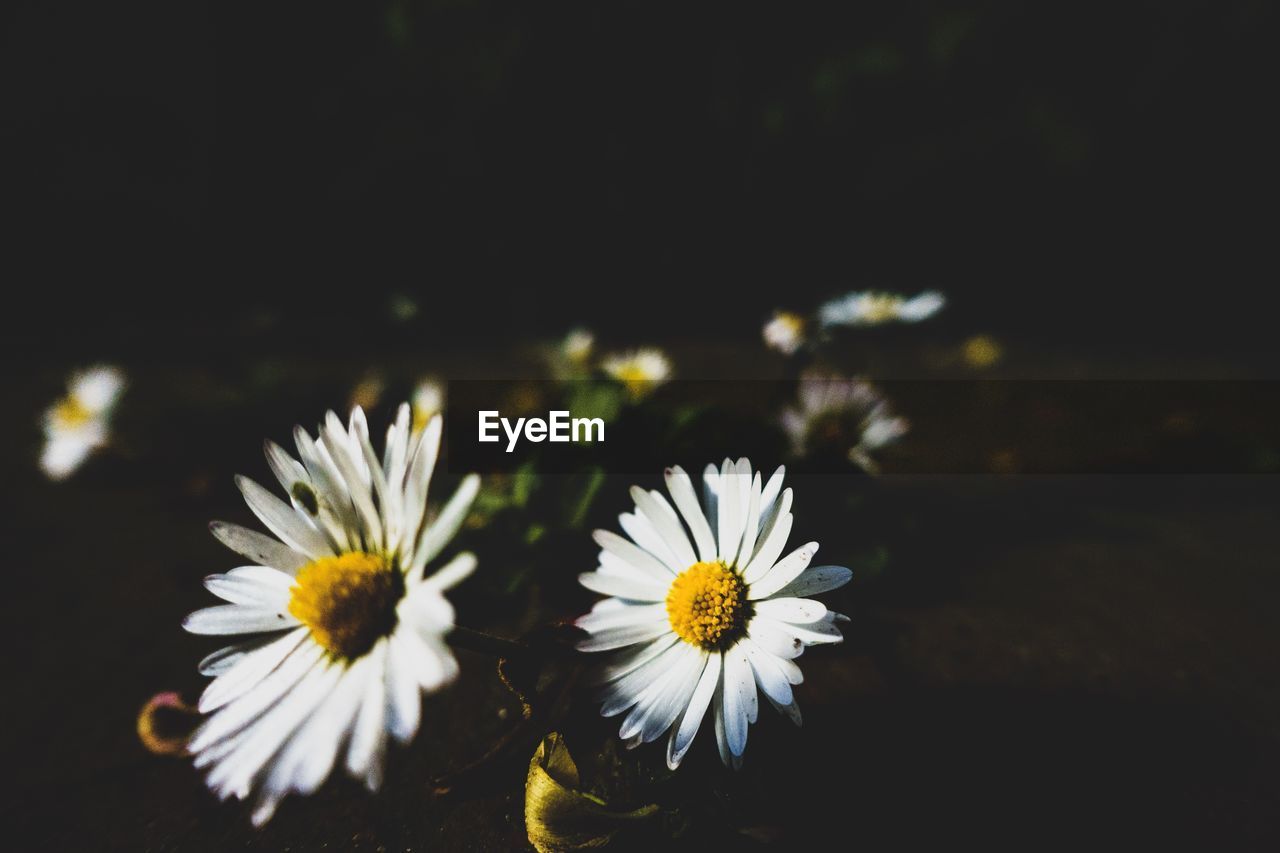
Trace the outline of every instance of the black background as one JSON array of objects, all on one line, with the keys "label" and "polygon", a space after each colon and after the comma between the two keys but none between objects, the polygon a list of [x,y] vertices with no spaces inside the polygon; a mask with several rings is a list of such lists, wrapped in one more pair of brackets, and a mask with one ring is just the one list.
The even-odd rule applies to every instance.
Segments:
[{"label": "black background", "polygon": [[[16,3],[0,11],[0,115],[7,406],[3,455],[8,575],[0,612],[10,662],[0,782],[7,839],[25,850],[517,849],[524,843],[522,754],[475,797],[429,800],[430,779],[481,754],[519,712],[483,657],[462,653],[458,692],[428,699],[423,735],[392,758],[386,791],[371,798],[343,778],[285,806],[264,832],[252,831],[243,805],[215,803],[189,765],[146,754],[133,732],[137,710],[154,691],[201,689],[194,664],[212,645],[179,631],[181,615],[210,602],[198,580],[235,560],[206,533],[210,517],[253,523],[230,482],[233,472],[267,478],[259,446],[343,402],[369,366],[389,367],[395,397],[425,368],[448,377],[542,374],[534,346],[583,322],[607,345],[663,344],[686,379],[777,376],[784,368],[760,343],[760,326],[775,306],[803,311],[855,287],[946,291],[950,305],[933,323],[854,338],[879,372],[920,375],[925,351],[986,331],[1006,344],[1005,373],[1024,377],[1275,378],[1275,38],[1274,13],[1264,2],[704,4],[383,0],[336,3]],[[1274,421],[1236,393],[1227,409],[1184,412],[1166,387],[1145,420],[1108,422],[1108,406],[991,407],[980,420],[924,400],[896,457],[911,471],[992,470],[990,451],[1011,462],[1001,476],[901,477],[889,458],[885,478],[797,470],[797,536],[821,538],[824,557],[856,565],[858,579],[830,602],[855,617],[844,646],[805,656],[805,729],[795,733],[763,713],[742,775],[719,770],[705,730],[674,783],[622,792],[622,805],[703,798],[687,847],[895,847],[1275,849],[1280,814],[1274,477],[1202,475],[1276,468]],[[554,531],[533,550],[516,534],[473,538],[482,569],[455,597],[469,624],[506,636],[590,606],[575,574],[591,567],[590,526],[615,527],[629,484],[661,485],[656,471],[607,479],[582,531]],[[114,446],[65,484],[47,484],[35,469],[40,411],[61,393],[67,368],[102,360],[120,362],[131,376]],[[566,730],[584,771],[617,738],[584,702]],[[671,452],[690,471],[737,449],[732,421]],[[751,449],[766,470],[782,447],[776,430]],[[397,296],[420,305],[412,322],[391,321]],[[1026,469],[1125,476],[1014,477]],[[641,769],[661,765],[656,752],[632,755]]]},{"label": "black background", "polygon": [[3,96],[9,293],[30,320],[7,331],[7,346],[101,355],[104,349],[195,356],[237,348],[294,352],[391,345],[377,323],[392,292],[419,297],[431,342],[492,345],[501,336],[558,333],[575,321],[635,339],[708,336],[753,341],[768,304],[808,311],[820,299],[854,287],[943,288],[954,298],[948,317],[1012,336],[1138,352],[1240,353],[1252,363],[1274,363],[1270,313],[1262,309],[1274,278],[1273,20],[1264,2],[727,4],[428,2],[9,4],[4,14]]}]

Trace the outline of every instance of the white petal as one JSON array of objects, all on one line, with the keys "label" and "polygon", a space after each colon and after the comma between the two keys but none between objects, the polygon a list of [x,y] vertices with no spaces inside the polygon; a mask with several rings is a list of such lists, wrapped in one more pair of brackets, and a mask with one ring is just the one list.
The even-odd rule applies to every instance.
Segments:
[{"label": "white petal", "polygon": [[594,611],[579,618],[574,622],[579,628],[592,633],[605,629],[660,622],[665,623],[669,620],[664,602],[649,605],[633,605],[610,609],[600,612]]},{"label": "white petal", "polygon": [[778,508],[778,513],[757,547],[756,553],[743,571],[743,580],[749,584],[759,579],[772,567],[785,547],[792,527],[793,518],[789,510],[792,500],[792,492],[790,487],[783,492]]},{"label": "white petal", "polygon": [[640,601],[664,601],[668,592],[668,586],[653,581],[614,575],[597,571],[579,574],[579,582],[586,588],[603,595],[614,596]]},{"label": "white petal", "polygon": [[806,646],[810,645],[840,643],[843,639],[842,634],[832,622],[824,620],[802,626],[777,621],[763,615],[756,615],[749,628],[749,634],[766,649],[782,657],[789,657],[771,647],[772,640],[767,641],[765,636],[771,636],[772,631]]},{"label": "white petal", "polygon": [[803,625],[821,620],[827,613],[826,607],[820,602],[811,599],[799,598],[774,598],[757,602],[754,606],[756,613],[785,622]]},{"label": "white petal", "polygon": [[328,452],[344,481],[361,523],[362,542],[366,550],[381,550],[383,543],[383,533],[381,518],[373,502],[370,488],[363,476],[363,454],[359,459],[353,458],[349,434],[344,428],[334,412],[330,411],[327,415],[325,424],[321,431],[324,449]]},{"label": "white petal", "polygon": [[632,567],[661,583],[669,584],[674,574],[655,557],[634,544],[607,530],[595,530],[592,537],[603,550],[616,556]]},{"label": "white petal", "polygon": [[673,731],[668,747],[667,762],[670,769],[676,769],[691,745],[696,735],[706,711],[719,682],[721,666],[721,655],[718,651],[708,655],[704,668],[679,724]]},{"label": "white petal", "polygon": [[[375,677],[368,680],[356,719],[346,759],[346,767],[353,777],[364,780],[372,788],[376,788],[381,779],[381,764],[385,747],[385,733],[386,691],[384,679]],[[384,670],[388,643],[384,639],[379,641],[370,654],[376,671]]]},{"label": "white petal", "polygon": [[[429,485],[438,456],[443,421],[436,415],[419,435],[413,438],[403,488],[404,495],[401,537],[398,550],[403,554],[414,554],[417,547],[426,510]],[[389,485],[393,490],[397,486],[393,480]]]},{"label": "white petal", "polygon": [[472,474],[465,477],[437,517],[424,532],[413,560],[410,571],[411,576],[420,571],[428,562],[436,557],[453,538],[462,524],[479,489],[480,481],[478,475]]},{"label": "white petal", "polygon": [[469,552],[464,552],[459,554],[429,577],[422,582],[441,592],[449,590],[470,576],[475,570],[477,563],[475,555]]},{"label": "white petal", "polygon": [[236,482],[243,494],[249,507],[264,524],[269,529],[287,545],[294,550],[314,558],[332,555],[333,549],[322,534],[301,515],[255,482],[245,477],[236,477]]},{"label": "white petal", "polygon": [[759,534],[763,535],[765,531],[771,524],[778,508],[777,502],[785,476],[785,466],[779,466],[764,485],[761,494],[760,509]]},{"label": "white petal", "polygon": [[613,682],[601,688],[598,695],[602,703],[601,714],[607,717],[616,715],[635,704],[645,689],[684,657],[690,645],[680,642],[669,646],[657,655]]},{"label": "white petal", "polygon": [[806,597],[829,591],[841,587],[852,579],[852,570],[838,566],[809,567],[795,579],[776,594],[780,596]]},{"label": "white petal", "polygon": [[[292,497],[295,485],[300,482],[314,491],[311,481],[304,467],[275,442],[268,440],[264,442],[264,452],[269,465],[285,492]],[[299,506],[295,500],[294,505]]]},{"label": "white petal", "polygon": [[[749,666],[742,652],[734,646],[724,653],[723,698],[724,725],[726,744],[731,755],[740,757],[744,752],[747,740],[749,712],[746,697],[746,684],[753,679]],[[754,697],[754,686],[751,693]]]},{"label": "white petal", "polygon": [[718,533],[717,538],[719,560],[727,565],[732,565],[740,549],[746,508],[739,505],[741,490],[735,465],[727,457],[722,464],[719,485]]},{"label": "white petal", "polygon": [[668,682],[644,715],[640,723],[641,742],[646,743],[654,741],[668,731],[687,708],[693,693],[700,681],[700,677],[705,668],[708,655],[704,650],[685,644],[688,650],[677,666],[673,668]]},{"label": "white petal", "polygon": [[619,515],[619,524],[635,544],[659,560],[670,574],[677,574],[692,563],[681,566],[669,547],[645,514],[639,508],[633,513],[623,513]]},{"label": "white petal", "polygon": [[650,573],[631,564],[609,551],[601,550],[598,554],[599,563],[597,570],[603,574],[635,580],[651,584],[656,583],[667,589],[674,578],[669,574],[659,578]]},{"label": "white petal", "polygon": [[673,568],[678,572],[682,571],[697,562],[693,547],[674,510],[659,492],[647,491],[632,487],[632,495],[638,508],[660,536],[674,558]]},{"label": "white petal", "polygon": [[[288,692],[313,668],[323,655],[323,649],[313,642],[303,642],[266,678],[253,690],[219,710],[206,720],[196,731],[189,742],[188,747],[191,752],[198,753],[247,725]],[[196,766],[200,766],[199,757]]]},{"label": "white petal", "polygon": [[316,710],[337,684],[344,668],[322,661],[289,692],[285,695],[250,728],[248,735],[233,754],[237,760],[224,760],[211,771],[206,781],[210,788],[224,795],[231,794],[242,798],[247,795],[258,773],[305,720]]},{"label": "white petal", "polygon": [[453,628],[455,615],[453,607],[441,592],[436,587],[425,582],[421,582],[413,586],[397,608],[398,617],[412,626],[419,634],[441,636]]},{"label": "white petal", "polygon": [[709,525],[713,531],[718,529],[718,524],[720,493],[720,470],[714,463],[708,463],[703,472],[703,495],[704,507]]},{"label": "white petal", "polygon": [[290,628],[298,624],[298,620],[284,609],[278,610],[252,606],[228,604],[209,607],[193,612],[184,619],[183,628],[193,634],[220,635],[270,632]]},{"label": "white petal", "polygon": [[201,675],[213,677],[222,675],[248,654],[276,641],[277,637],[273,635],[258,637],[226,646],[204,657],[198,664],[198,670]]},{"label": "white petal", "polygon": [[293,580],[291,576],[275,569],[263,566],[247,566],[234,569],[227,573],[207,576],[204,580],[205,587],[216,596],[234,604],[256,605],[269,609],[283,609],[287,607]]},{"label": "white petal", "polygon": [[[337,685],[319,707],[294,735],[273,763],[263,786],[265,792],[310,794],[327,778],[334,764],[337,753],[351,727],[368,679],[373,674],[370,659],[365,657],[355,661],[341,676]],[[272,812],[280,796],[263,798],[274,800],[269,807]]]},{"label": "white petal", "polygon": [[727,738],[724,705],[724,669],[722,665],[721,677],[713,696],[713,716],[718,750],[722,761],[726,766],[735,770],[740,769],[742,762],[741,755],[735,755],[730,751]]},{"label": "white petal", "polygon": [[754,640],[766,651],[776,656],[786,659],[794,659],[803,653],[805,645],[799,638],[784,628],[783,624],[766,618],[755,617],[748,625],[748,636]]},{"label": "white petal", "polygon": [[458,667],[450,649],[440,641],[426,638],[420,631],[406,631],[393,634],[393,642],[400,646],[400,664],[405,666],[404,671],[411,675],[420,691],[434,692],[450,684],[456,679]]},{"label": "white petal", "polygon": [[790,683],[779,662],[791,663],[774,656],[765,651],[749,637],[742,639],[739,643],[749,662],[762,692],[776,705],[787,706],[793,702],[793,694]]},{"label": "white petal", "polygon": [[300,627],[282,636],[263,647],[245,654],[232,666],[208,685],[199,699],[198,710],[202,713],[209,713],[238,698],[259,684],[278,667],[283,660],[297,648],[307,635],[308,629]]},{"label": "white petal", "polygon": [[784,676],[790,684],[795,685],[801,684],[804,680],[802,670],[791,660],[774,656],[773,661],[781,670]]},{"label": "white petal", "polygon": [[105,429],[101,429],[101,435],[86,436],[79,433],[60,434],[51,438],[44,446],[40,461],[41,468],[50,479],[61,480],[71,475],[87,458],[95,448],[105,442]]},{"label": "white petal", "polygon": [[359,521],[342,477],[331,457],[322,446],[318,445],[304,429],[299,426],[294,429],[295,443],[302,461],[316,490],[320,510],[319,517],[321,523],[340,551],[351,550],[359,547],[358,537],[352,539],[359,526]]},{"label": "white petal", "polygon": [[215,521],[210,524],[211,533],[227,547],[254,562],[271,567],[292,575],[309,561],[308,557],[274,539],[256,531],[230,523]]},{"label": "white petal", "polygon": [[400,631],[389,637],[385,677],[386,681],[388,720],[387,724],[392,736],[401,743],[407,742],[415,735],[419,725],[421,710],[421,694],[414,655],[419,650],[411,632]]},{"label": "white petal", "polygon": [[384,466],[386,485],[384,520],[388,531],[389,547],[399,550],[404,538],[405,525],[404,512],[405,490],[405,477],[407,469],[410,428],[410,406],[406,403],[399,407],[395,421],[389,426],[384,451]]},{"label": "white petal", "polygon": [[746,656],[745,650],[740,644],[736,644],[727,651],[726,655],[737,657],[741,663],[740,673],[745,673],[746,677],[740,679],[739,684],[743,702],[747,715],[748,723],[753,724],[757,722],[759,709],[758,698],[754,676]]},{"label": "white petal", "polygon": [[598,630],[576,644],[579,651],[594,652],[620,648],[652,639],[670,631],[670,625],[662,621],[650,623]]},{"label": "white petal", "polygon": [[[599,667],[591,676],[590,683],[599,685],[620,678],[658,655],[679,640],[678,635],[672,632],[614,655],[606,664]],[[621,601],[618,599],[606,599],[606,601]]]},{"label": "white petal", "polygon": [[668,489],[677,508],[687,524],[696,544],[699,560],[705,562],[714,561],[716,553],[715,541],[706,517],[699,506],[690,478],[678,465],[665,470],[665,479]]},{"label": "white petal", "polygon": [[754,554],[759,533],[761,486],[761,476],[757,472],[752,479],[750,491],[747,497],[745,523],[742,545],[733,565],[745,568]]},{"label": "white petal", "polygon": [[817,542],[810,542],[794,551],[768,571],[763,577],[753,583],[749,583],[748,592],[748,600],[759,600],[771,596],[787,585],[806,569],[819,546]]}]

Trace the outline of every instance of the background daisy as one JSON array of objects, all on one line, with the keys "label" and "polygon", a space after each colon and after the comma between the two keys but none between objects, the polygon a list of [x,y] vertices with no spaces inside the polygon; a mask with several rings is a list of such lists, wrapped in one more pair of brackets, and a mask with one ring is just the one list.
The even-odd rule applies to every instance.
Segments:
[{"label": "background daisy", "polygon": [[115,367],[98,366],[72,375],[69,383],[68,394],[48,409],[43,418],[45,442],[40,461],[41,470],[52,480],[64,479],[76,471],[94,450],[109,442],[111,417],[125,384],[124,374]]},{"label": "background daisy", "polygon": [[910,298],[897,294],[873,291],[857,291],[825,303],[819,310],[819,318],[823,326],[846,325],[856,326],[877,325],[892,322],[919,322],[935,314],[943,308],[946,300],[942,293],[935,291],[926,291]]},{"label": "background daisy", "polygon": [[833,450],[869,473],[878,473],[879,467],[872,454],[906,434],[909,429],[908,420],[894,414],[888,402],[874,385],[866,380],[808,371],[800,380],[796,405],[786,408],[780,416],[780,422],[790,441],[793,454],[801,456]]}]

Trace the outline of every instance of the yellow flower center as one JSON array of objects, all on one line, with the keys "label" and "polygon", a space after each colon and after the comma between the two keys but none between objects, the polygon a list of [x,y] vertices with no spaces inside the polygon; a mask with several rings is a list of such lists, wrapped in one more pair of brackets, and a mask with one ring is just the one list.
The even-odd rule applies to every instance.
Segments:
[{"label": "yellow flower center", "polygon": [[666,607],[672,630],[685,642],[708,649],[725,648],[739,636],[745,625],[748,607],[745,585],[737,574],[718,562],[698,562],[682,573],[672,582],[666,600]]},{"label": "yellow flower center", "polygon": [[404,582],[400,571],[383,556],[358,551],[314,560],[303,567],[296,577],[288,610],[310,629],[312,637],[335,658],[354,659],[368,652],[378,639],[389,634],[396,625],[396,605],[404,593]]},{"label": "yellow flower center", "polygon": [[874,324],[883,323],[897,318],[903,300],[899,297],[889,294],[871,294],[864,297],[864,322]]},{"label": "yellow flower center", "polygon": [[55,423],[62,428],[73,428],[82,426],[92,420],[94,416],[92,411],[81,403],[77,397],[71,395],[58,402],[52,416]]},{"label": "yellow flower center", "polygon": [[776,318],[780,326],[793,336],[801,334],[804,330],[805,320],[801,316],[791,312],[778,312]]},{"label": "yellow flower center", "polygon": [[628,364],[617,369],[614,375],[617,380],[622,383],[633,398],[639,398],[645,396],[653,382],[653,377],[641,366],[637,364]]}]

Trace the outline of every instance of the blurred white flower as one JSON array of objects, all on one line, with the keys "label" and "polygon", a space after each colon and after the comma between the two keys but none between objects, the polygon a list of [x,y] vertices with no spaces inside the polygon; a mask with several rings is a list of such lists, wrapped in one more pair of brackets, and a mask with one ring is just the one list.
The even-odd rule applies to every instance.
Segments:
[{"label": "blurred white flower", "polygon": [[670,361],[663,351],[653,348],[644,348],[630,352],[612,355],[604,359],[601,366],[605,373],[625,386],[633,400],[642,399],[670,378],[672,370]]},{"label": "blurred white flower", "polygon": [[591,356],[595,341],[593,333],[583,328],[575,328],[568,333],[561,344],[561,354],[571,362],[578,365],[585,363]]},{"label": "blurred white flower", "polygon": [[440,414],[444,411],[445,403],[445,384],[435,377],[423,377],[416,386],[411,398],[411,404],[413,416],[413,427],[415,431],[423,429],[435,415]]},{"label": "blurred white flower", "polygon": [[872,291],[856,291],[828,302],[819,309],[820,322],[824,326],[848,325],[853,326],[879,325],[890,322],[918,322],[931,316],[943,308],[946,300],[943,294],[937,291],[926,291],[914,297],[908,298],[898,294]]},{"label": "blurred white flower", "polygon": [[384,455],[376,456],[363,411],[355,409],[346,425],[331,411],[314,439],[301,426],[294,431],[301,462],[272,441],[266,443],[267,460],[290,500],[286,503],[247,477],[236,480],[250,508],[276,538],[237,525],[214,522],[213,535],[252,564],[205,578],[205,588],[228,603],[195,611],[182,624],[190,633],[234,637],[236,641],[201,660],[199,672],[214,677],[198,701],[198,711],[210,714],[186,745],[198,768],[207,769],[206,783],[220,798],[258,796],[252,819],[256,826],[268,821],[285,795],[313,793],[338,763],[373,791],[381,785],[387,741],[410,742],[420,727],[422,694],[438,691],[455,681],[459,667],[444,638],[453,626],[454,610],[444,594],[474,571],[475,556],[462,552],[432,573],[427,572],[460,528],[479,487],[478,476],[468,475],[437,515],[427,511],[428,484],[438,457],[442,424],[438,415],[422,431],[413,432],[409,405],[402,405],[389,431]]},{"label": "blurred white flower", "polygon": [[804,318],[792,312],[776,311],[771,319],[763,328],[762,332],[765,343],[771,348],[785,355],[794,355],[806,342],[805,327],[806,323]]},{"label": "blurred white flower", "polygon": [[910,429],[907,420],[893,414],[888,403],[871,383],[865,380],[811,372],[801,378],[798,394],[798,405],[784,410],[781,416],[781,425],[789,437],[794,455],[803,456],[820,448],[835,445],[852,462],[872,474],[879,472],[871,453],[902,437]]},{"label": "blurred white flower", "polygon": [[118,369],[108,366],[98,366],[75,374],[70,378],[68,394],[46,411],[43,420],[45,443],[40,462],[42,470],[50,479],[61,480],[71,475],[87,458],[92,451],[107,444],[110,436],[110,418],[125,384],[124,374]]}]

